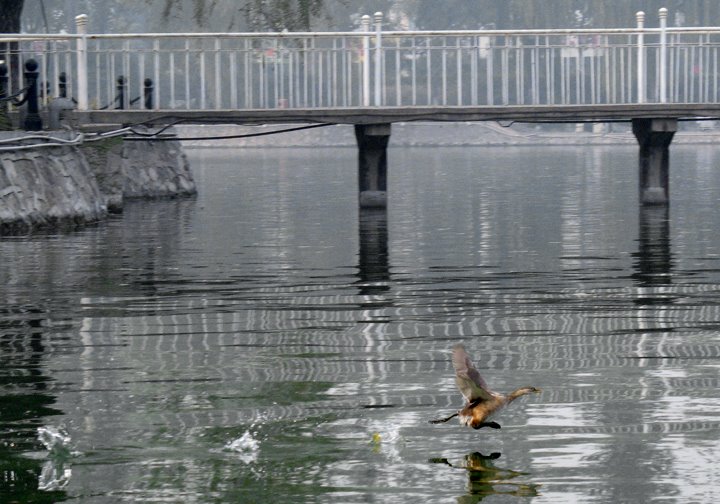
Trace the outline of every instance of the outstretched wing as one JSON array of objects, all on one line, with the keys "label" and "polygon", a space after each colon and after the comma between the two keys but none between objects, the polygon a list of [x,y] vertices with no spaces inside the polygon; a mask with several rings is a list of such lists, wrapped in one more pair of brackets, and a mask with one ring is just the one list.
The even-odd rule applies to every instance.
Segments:
[{"label": "outstretched wing", "polygon": [[456,373],[456,382],[462,394],[469,403],[478,399],[489,400],[493,398],[493,394],[480,374],[471,361],[470,358],[462,344],[456,344],[453,348],[452,362]]}]

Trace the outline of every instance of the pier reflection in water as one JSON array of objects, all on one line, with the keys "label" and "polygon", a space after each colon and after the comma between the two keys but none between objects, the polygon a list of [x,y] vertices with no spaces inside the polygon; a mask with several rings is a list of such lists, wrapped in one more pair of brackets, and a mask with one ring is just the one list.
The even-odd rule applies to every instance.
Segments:
[{"label": "pier reflection in water", "polygon": [[640,284],[649,286],[665,284],[670,284],[672,277],[672,259],[670,243],[670,225],[669,208],[665,206],[644,206],[640,208],[638,251],[634,255],[636,262],[636,272],[634,276]]},{"label": "pier reflection in water", "polygon": [[[58,501],[67,496],[84,501],[313,502],[474,502],[501,494],[531,498],[535,502],[600,502],[709,499],[720,492],[714,474],[719,426],[720,235],[715,234],[718,155],[678,146],[673,153],[672,208],[638,208],[636,149],[391,149],[388,211],[358,212],[354,150],[191,151],[201,191],[199,199],[129,204],[123,216],[73,234],[0,240],[2,303],[0,317],[1,499]],[[478,432],[454,424],[430,425],[428,420],[461,406],[449,358],[452,343],[463,340],[492,387],[502,392],[529,383],[545,390],[499,417],[502,431]],[[52,456],[37,437],[37,428],[70,434],[65,458]],[[42,467],[54,460],[55,489],[44,490]]]},{"label": "pier reflection in water", "polygon": [[380,293],[389,289],[390,274],[389,269],[387,208],[364,208],[359,210],[358,226],[359,230],[359,244],[358,273],[360,290],[361,294],[371,294]]}]

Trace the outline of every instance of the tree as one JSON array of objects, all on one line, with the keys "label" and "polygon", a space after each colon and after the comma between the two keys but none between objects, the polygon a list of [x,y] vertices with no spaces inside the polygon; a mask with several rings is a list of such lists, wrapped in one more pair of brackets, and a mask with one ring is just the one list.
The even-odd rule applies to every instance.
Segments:
[{"label": "tree", "polygon": [[277,0],[270,2],[263,0],[251,0],[246,2],[245,13],[251,27],[261,29],[268,29],[272,31],[308,31],[312,29],[313,19],[319,16],[323,12],[324,0]]},{"label": "tree", "polygon": [[21,17],[24,1],[25,0],[0,0],[0,33],[19,33],[21,26]]},{"label": "tree", "polygon": [[[241,19],[250,30],[257,31],[308,31],[316,27],[316,20],[330,21],[328,11],[325,0],[244,0],[240,2],[231,2],[220,0],[164,0],[162,15],[163,19],[168,19],[172,16],[182,13],[191,13],[194,20],[199,28],[205,28],[216,19],[226,20],[230,26],[223,28],[228,30],[237,29]],[[345,4],[348,0],[335,0],[335,3]],[[154,0],[146,0],[150,6]]]}]

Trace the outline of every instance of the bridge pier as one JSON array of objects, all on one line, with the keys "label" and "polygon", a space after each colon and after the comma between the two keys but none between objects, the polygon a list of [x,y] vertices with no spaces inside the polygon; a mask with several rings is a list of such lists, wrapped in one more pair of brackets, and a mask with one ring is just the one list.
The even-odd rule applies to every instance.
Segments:
[{"label": "bridge pier", "polygon": [[639,160],[639,200],[641,205],[667,205],[669,201],[669,147],[677,128],[677,119],[632,119],[632,126],[633,132],[637,139],[640,147]]},{"label": "bridge pier", "polygon": [[379,124],[355,124],[355,134],[359,150],[358,163],[359,198],[359,204],[361,208],[383,208],[387,206],[387,148],[391,131],[391,123],[383,123]]}]

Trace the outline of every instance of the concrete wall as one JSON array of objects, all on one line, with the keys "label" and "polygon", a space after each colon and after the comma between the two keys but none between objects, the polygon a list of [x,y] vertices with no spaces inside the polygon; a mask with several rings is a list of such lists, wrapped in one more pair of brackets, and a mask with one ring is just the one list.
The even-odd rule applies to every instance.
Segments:
[{"label": "concrete wall", "polygon": [[25,233],[36,229],[47,228],[71,228],[78,225],[99,220],[106,216],[107,210],[104,197],[87,161],[76,147],[46,147],[38,149],[0,152],[0,233],[5,234]]},{"label": "concrete wall", "polygon": [[179,141],[140,141],[122,140],[116,137],[98,142],[89,142],[82,145],[82,152],[91,164],[101,190],[108,198],[108,207],[111,212],[121,211],[124,200],[135,198],[161,198],[194,195],[197,191],[191,168]]},{"label": "concrete wall", "polygon": [[183,195],[191,195],[196,193],[196,188],[188,160],[179,142],[175,141],[154,142],[140,141],[126,141],[123,145],[121,164],[123,176],[123,194],[125,198],[172,197]]},{"label": "concrete wall", "polygon": [[[179,142],[124,141],[118,138],[74,146],[41,147],[24,150],[0,150],[0,234],[16,234],[41,229],[70,228],[104,219],[110,211],[120,212],[126,198],[152,198],[191,195],[197,192],[190,166]],[[18,132],[0,133],[0,139],[18,137]],[[54,136],[68,136],[63,132],[49,132]],[[3,149],[10,144],[2,144]]]}]

